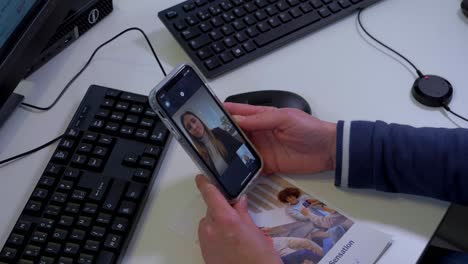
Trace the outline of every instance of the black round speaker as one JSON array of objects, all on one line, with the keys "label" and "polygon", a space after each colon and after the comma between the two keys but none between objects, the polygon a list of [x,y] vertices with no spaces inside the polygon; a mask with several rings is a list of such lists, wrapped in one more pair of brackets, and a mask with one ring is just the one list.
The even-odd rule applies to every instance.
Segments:
[{"label": "black round speaker", "polygon": [[444,105],[448,105],[452,98],[453,92],[453,88],[451,84],[445,79],[439,76],[433,75],[425,75],[416,79],[413,85],[412,90],[412,94],[415,99],[420,103],[426,106],[433,107],[440,107]]}]

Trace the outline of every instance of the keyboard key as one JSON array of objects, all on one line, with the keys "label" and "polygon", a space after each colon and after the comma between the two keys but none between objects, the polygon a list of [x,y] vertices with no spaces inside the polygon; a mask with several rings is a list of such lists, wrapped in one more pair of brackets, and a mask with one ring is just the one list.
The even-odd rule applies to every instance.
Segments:
[{"label": "keyboard key", "polygon": [[71,160],[72,165],[79,167],[84,166],[82,165],[86,164],[87,157],[83,155],[80,155],[77,154],[73,155],[73,156]]},{"label": "keyboard key", "polygon": [[114,263],[114,254],[110,252],[106,251],[101,251],[98,256],[97,259],[97,263],[104,264],[109,264]]},{"label": "keyboard key", "polygon": [[54,259],[50,257],[46,257],[42,256],[39,261],[38,263],[41,264],[54,264]]},{"label": "keyboard key", "polygon": [[103,145],[111,145],[113,141],[112,138],[113,137],[102,135],[101,136],[98,142]]},{"label": "keyboard key", "polygon": [[84,247],[85,250],[93,252],[97,252],[99,249],[99,242],[92,240],[87,240]]},{"label": "keyboard key", "polygon": [[32,234],[31,239],[31,241],[35,243],[41,244],[46,242],[47,238],[47,233],[39,232],[40,231],[36,231]]},{"label": "keyboard key", "polygon": [[60,166],[53,164],[48,164],[48,166],[46,168],[45,172],[47,175],[56,177],[60,176],[61,173],[63,168]]},{"label": "keyboard key", "polygon": [[257,11],[256,13],[255,11],[255,16],[258,21],[261,21],[267,18],[269,16],[263,11]]},{"label": "keyboard key", "polygon": [[73,264],[73,259],[66,257],[60,257],[58,261],[58,264]]},{"label": "keyboard key", "polygon": [[90,158],[87,164],[88,166],[88,168],[95,170],[100,170],[102,168],[103,164],[102,160],[100,159],[94,158]]},{"label": "keyboard key", "polygon": [[82,143],[78,145],[77,151],[81,153],[87,153],[91,152],[93,146],[89,144],[85,143]]},{"label": "keyboard key", "polygon": [[99,110],[96,114],[95,117],[104,119],[108,117],[110,113],[110,111],[105,109],[103,109]]},{"label": "keyboard key", "polygon": [[[99,213],[99,214],[96,219],[96,222],[103,225],[108,225],[110,223],[111,219],[111,215],[102,213]],[[132,183],[130,186],[129,191],[131,187],[132,188],[137,188],[132,186],[138,183]],[[137,190],[134,192],[136,193],[135,196],[137,195]],[[127,197],[130,198],[132,197]],[[127,192],[128,194],[128,191]]]},{"label": "keyboard key", "polygon": [[191,40],[189,43],[192,49],[197,50],[211,43],[211,41],[207,35],[203,35],[199,37]]},{"label": "keyboard key", "polygon": [[256,20],[252,15],[247,15],[249,16],[244,17],[243,21],[249,26],[251,26],[255,24],[256,24],[257,21]]},{"label": "keyboard key", "polygon": [[132,183],[134,182],[130,183],[129,188],[128,188],[126,193],[125,196],[127,199],[135,200],[139,200],[143,194],[143,192],[145,187],[143,184],[137,183]]},{"label": "keyboard key", "polygon": [[225,50],[225,49],[224,45],[220,42],[216,42],[218,43],[215,43],[211,46],[212,50],[216,53],[220,53]]},{"label": "keyboard key", "polygon": [[254,2],[255,4],[258,8],[262,8],[268,5],[268,2],[265,0],[255,0]]},{"label": "keyboard key", "polygon": [[200,35],[201,34],[199,30],[195,28],[190,28],[181,32],[182,37],[186,40],[189,40],[194,38]]},{"label": "keyboard key", "polygon": [[220,4],[220,7],[225,11],[227,11],[233,8],[232,4],[229,1],[225,0],[226,1],[222,1]]},{"label": "keyboard key", "polygon": [[235,29],[237,31],[239,31],[245,28],[246,28],[245,22],[244,24],[241,20],[237,20],[233,22],[232,25]]},{"label": "keyboard key", "polygon": [[281,22],[276,18],[272,18],[268,19],[268,24],[272,27],[274,28],[279,26],[280,24],[281,26]]},{"label": "keyboard key", "polygon": [[224,52],[220,54],[220,59],[224,62],[222,63],[227,63],[233,60],[234,59],[230,52]]},{"label": "keyboard key", "polygon": [[[92,264],[93,262],[93,256],[86,254],[80,254],[78,260],[78,264]],[[100,263],[99,261],[98,263]]]},{"label": "keyboard key", "polygon": [[69,227],[73,225],[74,219],[73,217],[67,216],[61,216],[60,220],[59,220],[58,224],[65,227]]},{"label": "keyboard key", "polygon": [[[65,212],[73,214],[77,214],[78,213],[80,209],[80,205],[75,203],[67,203],[66,207],[65,208]],[[77,189],[76,191],[78,191]],[[85,194],[86,196],[86,193]]]},{"label": "keyboard key", "polygon": [[211,32],[210,31],[209,35],[211,39],[215,41],[223,38],[223,34],[218,30],[215,30]]},{"label": "keyboard key", "polygon": [[178,22],[177,20],[174,24],[174,27],[179,31],[181,31],[187,28],[187,24],[184,22],[186,21],[180,20]]},{"label": "keyboard key", "polygon": [[114,220],[112,225],[111,228],[114,231],[121,232],[125,232],[127,230],[128,224],[128,220],[124,218],[118,217],[117,216]]},{"label": "keyboard key", "polygon": [[246,31],[247,34],[252,38],[258,36],[260,34],[258,30],[254,27],[250,27],[252,28],[248,28]]},{"label": "keyboard key", "polygon": [[299,4],[300,3],[299,0],[286,0],[287,3],[292,7],[293,7]]},{"label": "keyboard key", "polygon": [[206,22],[204,22],[200,24],[199,27],[202,32],[207,32],[213,29],[213,28],[210,23]]},{"label": "keyboard key", "polygon": [[63,139],[62,139],[59,144],[59,147],[66,150],[69,150],[73,148],[74,142],[73,140]]},{"label": "keyboard key", "polygon": [[60,254],[59,253],[61,249],[61,245],[56,243],[50,242],[48,242],[44,250],[47,253],[54,256],[58,254]]},{"label": "keyboard key", "polygon": [[52,195],[51,200],[57,204],[61,204],[66,202],[67,196],[67,194],[58,192],[56,192]]},{"label": "keyboard key", "polygon": [[148,100],[146,96],[144,96],[136,94],[129,93],[123,92],[120,97],[123,100],[129,101],[130,103],[134,103],[145,104],[145,106],[148,102]]},{"label": "keyboard key", "polygon": [[76,201],[81,201],[85,200],[87,194],[86,191],[80,190],[74,190],[72,194],[71,199],[75,200]]},{"label": "keyboard key", "polygon": [[308,13],[312,11],[313,9],[313,8],[309,3],[306,3],[302,4],[299,6],[300,10],[304,13]]},{"label": "keyboard key", "polygon": [[67,255],[71,255],[73,256],[78,254],[79,249],[79,245],[72,243],[66,243],[63,252]]},{"label": "keyboard key", "polygon": [[90,129],[97,130],[99,130],[103,128],[104,126],[104,121],[96,119],[97,120],[94,120],[91,124]]},{"label": "keyboard key", "polygon": [[225,36],[228,36],[234,33],[234,30],[232,26],[228,25],[223,25],[225,26],[221,27],[221,30]]},{"label": "keyboard key", "polygon": [[116,123],[111,122],[107,122],[104,127],[104,128],[107,132],[114,133],[118,131],[120,127],[120,125]]},{"label": "keyboard key", "polygon": [[208,59],[204,61],[204,63],[206,67],[210,70],[212,70],[219,67],[220,65],[221,67],[221,64],[219,60],[217,58],[213,57]]},{"label": "keyboard key", "polygon": [[210,21],[210,23],[211,23],[213,27],[218,27],[224,24],[224,22],[222,21],[223,20],[217,17],[214,18],[213,17]]},{"label": "keyboard key", "polygon": [[188,16],[184,18],[186,19],[185,20],[189,26],[193,26],[199,23],[199,21],[196,17],[192,16]]},{"label": "keyboard key", "polygon": [[302,16],[302,13],[299,8],[291,8],[293,9],[289,10],[289,14],[294,18],[298,18],[298,17]]},{"label": "keyboard key", "polygon": [[21,246],[23,244],[24,240],[24,236],[18,234],[12,233],[8,239],[7,242],[7,244],[17,247]]},{"label": "keyboard key", "polygon": [[49,217],[54,218],[59,215],[61,209],[60,208],[60,207],[53,205],[48,205],[46,208],[44,213]]},{"label": "keyboard key", "polygon": [[257,10],[257,7],[252,3],[247,3],[244,5],[244,9],[249,13],[251,13]]},{"label": "keyboard key", "polygon": [[95,147],[93,152],[92,154],[99,157],[103,158],[107,155],[108,151],[108,149],[104,147],[96,146],[98,147]]},{"label": "keyboard key", "polygon": [[47,231],[47,232],[53,228],[54,224],[55,221],[51,219],[46,218],[42,218],[39,223],[38,225],[38,229],[40,230]]},{"label": "keyboard key", "polygon": [[325,18],[331,15],[331,13],[327,7],[323,7],[318,10],[318,11],[321,17],[324,18]]},{"label": "keyboard key", "polygon": [[161,148],[159,147],[148,145],[147,145],[144,150],[144,155],[152,156],[153,157],[157,157],[159,156],[161,152]]},{"label": "keyboard key", "polygon": [[196,0],[194,1],[197,6],[202,6],[208,3],[208,0]]},{"label": "keyboard key", "polygon": [[144,183],[148,182],[151,176],[151,172],[148,170],[142,169],[138,169],[134,172],[133,177],[133,178],[135,181],[144,182]]},{"label": "keyboard key", "polygon": [[53,233],[52,234],[52,238],[55,240],[60,241],[64,241],[66,239],[68,232],[66,230],[60,229],[55,229]]},{"label": "keyboard key", "polygon": [[115,100],[111,99],[105,99],[102,104],[102,107],[107,108],[112,108],[114,106],[115,102]]},{"label": "keyboard key", "polygon": [[338,2],[341,7],[343,8],[347,8],[351,6],[351,2],[350,4],[349,0],[339,0]]},{"label": "keyboard key", "polygon": [[220,7],[216,6],[210,6],[212,7],[208,7],[210,8],[208,9],[210,13],[214,16],[220,14],[222,11]]},{"label": "keyboard key", "polygon": [[7,261],[13,261],[17,255],[17,250],[12,248],[6,247],[4,247],[0,253],[0,259],[3,259]]},{"label": "keyboard key", "polygon": [[58,183],[57,189],[64,192],[69,191],[73,188],[73,182],[64,180],[63,180]]},{"label": "keyboard key", "polygon": [[106,209],[104,210],[112,211],[116,210],[118,204],[123,194],[126,185],[125,182],[115,179],[108,193],[102,208]]},{"label": "keyboard key", "polygon": [[340,11],[341,9],[339,5],[337,4],[339,3],[334,2],[329,5],[328,6],[328,7],[332,13],[336,13]]},{"label": "keyboard key", "polygon": [[129,166],[136,166],[138,161],[139,156],[133,153],[128,153],[124,158],[123,163],[124,165]]},{"label": "keyboard key", "polygon": [[302,16],[294,21],[294,23],[290,23],[284,24],[273,31],[263,34],[259,36],[255,39],[255,43],[259,46],[263,46],[268,44],[275,40],[280,38],[285,35],[289,34],[291,32],[316,22],[320,20],[320,18],[317,13],[311,13],[306,16]]},{"label": "keyboard key", "polygon": [[88,197],[91,200],[95,202],[100,202],[103,198],[106,191],[108,187],[110,179],[106,177],[104,178],[95,179],[89,184],[92,186],[91,191]]},{"label": "keyboard key", "polygon": [[271,16],[275,15],[279,12],[276,6],[272,5],[273,6],[268,6],[265,10],[269,16]]},{"label": "keyboard key", "polygon": [[289,7],[287,3],[284,1],[283,0],[279,1],[276,5],[276,6],[280,11],[284,11],[288,9],[289,9]]},{"label": "keyboard key", "polygon": [[193,3],[189,2],[183,5],[183,7],[184,11],[188,12],[194,9],[195,9],[195,5]]},{"label": "keyboard key", "polygon": [[235,37],[239,43],[241,43],[249,39],[248,38],[243,32],[239,32],[235,34]]},{"label": "keyboard key", "polygon": [[249,41],[243,44],[242,45],[243,49],[247,52],[249,52],[247,53],[251,52],[256,49],[255,44],[251,41]]},{"label": "keyboard key", "polygon": [[85,237],[86,233],[85,231],[78,229],[73,229],[73,230],[70,236],[70,239],[78,242],[83,241]]},{"label": "keyboard key", "polygon": [[80,171],[76,169],[72,168],[66,168],[64,172],[64,176],[66,179],[73,180],[77,180],[80,175]]},{"label": "keyboard key", "polygon": [[136,204],[132,202],[127,201],[123,201],[118,211],[119,214],[124,215],[128,217],[132,216],[136,208]]},{"label": "keyboard key", "polygon": [[40,202],[29,200],[24,209],[30,213],[39,213],[41,209],[42,205],[42,203]]},{"label": "keyboard key", "polygon": [[165,13],[167,14],[165,14],[168,19],[171,19],[177,17],[177,15],[178,15],[176,11],[171,10],[167,12]]},{"label": "keyboard key", "polygon": [[278,16],[280,20],[284,23],[286,23],[292,20],[292,17],[287,13],[282,13]]},{"label": "keyboard key", "polygon": [[243,17],[246,13],[245,9],[241,7],[240,7],[233,9],[233,13],[239,18]]},{"label": "keyboard key", "polygon": [[96,239],[100,239],[100,238],[104,237],[105,233],[105,228],[94,226],[93,226],[91,230],[90,235]]},{"label": "keyboard key", "polygon": [[32,196],[30,196],[34,199],[39,200],[43,200],[47,197],[48,193],[49,192],[45,189],[40,188],[36,188],[33,192]]},{"label": "keyboard key", "polygon": [[202,11],[197,12],[197,17],[202,21],[204,21],[210,18],[211,17],[210,13],[206,10],[202,10]]},{"label": "keyboard key", "polygon": [[108,98],[115,98],[119,96],[121,92],[117,90],[109,89],[106,92],[105,97]]},{"label": "keyboard key", "polygon": [[265,32],[271,29],[271,27],[265,22],[261,22],[257,24],[257,27],[259,31],[264,33]]},{"label": "keyboard key", "polygon": [[40,253],[40,247],[29,245],[25,248],[23,255],[24,253],[24,256],[32,258],[38,257]]},{"label": "keyboard key", "polygon": [[86,203],[83,207],[82,211],[84,214],[93,215],[97,212],[97,206],[96,204]]},{"label": "keyboard key", "polygon": [[226,37],[223,42],[224,42],[224,45],[229,48],[232,47],[233,47],[237,44],[235,39],[232,37]]},{"label": "keyboard key", "polygon": [[139,117],[134,115],[128,115],[125,120],[126,123],[131,124],[137,124],[139,120]]},{"label": "keyboard key", "polygon": [[311,0],[311,4],[315,9],[319,8],[323,6],[323,3],[319,0]]},{"label": "keyboard key", "polygon": [[78,129],[77,129],[72,128],[68,130],[66,134],[67,139],[68,138],[75,139],[79,136],[80,132]]},{"label": "keyboard key", "polygon": [[109,234],[106,238],[104,245],[104,247],[105,247],[112,250],[117,250],[120,246],[121,241],[121,237],[117,235],[113,234]]},{"label": "keyboard key", "polygon": [[92,219],[90,217],[80,216],[77,221],[76,224],[76,226],[82,228],[86,228],[90,226],[91,224]]},{"label": "keyboard key", "polygon": [[239,47],[238,47],[234,49],[233,48],[232,53],[233,55],[238,58],[239,57],[243,56],[246,53]]},{"label": "keyboard key", "polygon": [[30,230],[31,226],[31,222],[24,220],[18,220],[18,222],[16,224],[14,229],[20,233],[25,234],[23,233],[27,233]]}]

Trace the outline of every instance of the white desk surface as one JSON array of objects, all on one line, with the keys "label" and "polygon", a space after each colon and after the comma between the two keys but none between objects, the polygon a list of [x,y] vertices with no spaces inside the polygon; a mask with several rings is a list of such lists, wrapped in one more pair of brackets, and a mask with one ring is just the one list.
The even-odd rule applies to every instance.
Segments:
[{"label": "white desk surface", "polygon": [[[310,104],[314,115],[325,120],[382,120],[421,126],[452,127],[456,125],[439,110],[425,109],[411,100],[410,89],[415,76],[393,59],[368,44],[357,31],[355,14],[325,29],[306,37],[210,82],[212,87],[221,99],[236,93],[266,89],[283,89],[301,94]],[[468,20],[463,17],[459,9],[460,1],[422,0],[385,0],[363,12],[363,20],[369,31],[409,57],[426,73],[433,73],[446,77],[456,87],[451,108],[467,115],[464,101],[468,96],[466,46],[468,42]],[[18,108],[0,131],[0,160],[32,148],[55,137],[64,131],[89,85],[94,84],[145,94],[163,77],[142,37],[136,33],[132,33],[104,48],[96,57],[89,68],[72,86],[55,108],[45,113],[31,113]],[[416,263],[444,215],[449,204],[435,200],[404,195],[384,194],[372,191],[338,189],[334,187],[332,173],[293,177],[309,190],[351,216],[393,236],[394,243],[378,263]],[[157,17],[157,12],[179,2],[178,0],[115,0],[115,10],[111,15],[20,85],[17,91],[25,95],[27,102],[39,105],[48,105],[71,77],[85,62],[98,45],[125,28],[135,26],[144,28],[169,72],[176,64],[190,60]],[[168,230],[172,212],[187,199],[192,199],[197,192],[193,180],[197,169],[179,145],[173,141],[145,209],[125,258],[125,263],[202,263],[198,245]],[[0,169],[0,245],[5,241],[54,150],[55,145]]]}]

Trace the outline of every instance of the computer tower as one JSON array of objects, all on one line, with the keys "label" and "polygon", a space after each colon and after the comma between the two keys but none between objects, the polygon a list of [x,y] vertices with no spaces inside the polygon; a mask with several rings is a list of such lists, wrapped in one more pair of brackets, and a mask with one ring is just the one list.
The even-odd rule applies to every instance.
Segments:
[{"label": "computer tower", "polygon": [[63,22],[49,41],[48,44],[41,54],[26,71],[25,77],[29,76],[32,73],[47,62],[56,55],[67,47],[102,20],[105,17],[113,11],[113,4],[112,0],[65,0],[68,1],[73,1],[72,7]]}]

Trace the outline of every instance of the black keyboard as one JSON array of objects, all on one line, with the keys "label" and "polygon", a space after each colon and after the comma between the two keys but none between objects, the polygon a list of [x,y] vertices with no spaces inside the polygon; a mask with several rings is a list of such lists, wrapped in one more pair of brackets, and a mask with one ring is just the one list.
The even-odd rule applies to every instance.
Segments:
[{"label": "black keyboard", "polygon": [[175,38],[207,78],[212,78],[238,67],[296,39],[321,28],[352,13],[357,9],[363,8],[376,2],[379,0],[189,0],[165,10],[159,12],[159,17]]},{"label": "black keyboard", "polygon": [[168,131],[149,106],[147,97],[135,94],[91,85],[52,157],[47,165],[0,254],[0,263],[39,263],[43,264],[72,263],[118,263],[122,258],[141,213],[168,145]]}]

